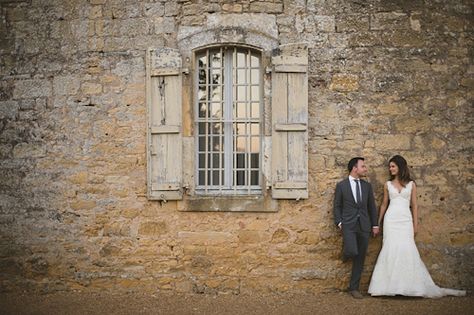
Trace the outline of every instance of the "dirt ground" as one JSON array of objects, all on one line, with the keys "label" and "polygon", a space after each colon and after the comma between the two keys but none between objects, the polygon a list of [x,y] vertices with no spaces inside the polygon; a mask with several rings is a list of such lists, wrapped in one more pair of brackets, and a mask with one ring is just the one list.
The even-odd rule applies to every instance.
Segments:
[{"label": "dirt ground", "polygon": [[269,314],[273,315],[286,314],[323,314],[327,315],[342,314],[386,315],[391,314],[427,314],[431,315],[446,314],[462,315],[467,314],[474,314],[474,298],[471,294],[466,297],[446,297],[438,299],[431,299],[396,297],[373,298],[368,296],[361,300],[354,300],[345,292],[313,295],[305,294],[291,295],[287,294],[277,295],[183,295],[164,293],[150,294],[132,293],[126,294],[71,292],[62,292],[53,294],[9,293],[0,293],[0,314],[39,314],[51,315],[58,314],[188,314],[246,314]]}]

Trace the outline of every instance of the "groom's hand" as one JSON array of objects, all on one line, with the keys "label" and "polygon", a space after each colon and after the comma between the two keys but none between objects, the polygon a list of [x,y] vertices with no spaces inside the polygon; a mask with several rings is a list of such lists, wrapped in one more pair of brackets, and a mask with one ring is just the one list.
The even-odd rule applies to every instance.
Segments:
[{"label": "groom's hand", "polygon": [[380,230],[381,229],[377,226],[373,227],[372,226],[372,231],[373,237],[375,237],[379,234]]}]

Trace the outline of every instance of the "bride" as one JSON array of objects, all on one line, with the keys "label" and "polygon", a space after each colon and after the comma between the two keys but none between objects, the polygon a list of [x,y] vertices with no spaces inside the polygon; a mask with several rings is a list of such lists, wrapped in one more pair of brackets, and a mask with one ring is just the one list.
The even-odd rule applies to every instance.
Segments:
[{"label": "bride", "polygon": [[373,296],[391,296],[395,295],[414,296],[434,298],[450,295],[462,296],[466,295],[466,291],[441,288],[434,283],[426,267],[421,259],[414,240],[414,236],[417,232],[418,226],[418,211],[416,197],[416,186],[410,175],[406,160],[400,154],[390,158],[389,165],[390,180],[384,186],[384,195],[379,216],[379,227],[383,218],[383,245],[375,266],[368,291]]}]

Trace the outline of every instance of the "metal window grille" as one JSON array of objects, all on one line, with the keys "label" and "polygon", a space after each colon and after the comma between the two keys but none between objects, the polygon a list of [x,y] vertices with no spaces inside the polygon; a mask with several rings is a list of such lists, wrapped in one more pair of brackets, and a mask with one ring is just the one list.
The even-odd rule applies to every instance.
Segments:
[{"label": "metal window grille", "polygon": [[196,169],[197,191],[212,194],[252,194],[261,192],[261,138],[262,104],[262,74],[260,53],[252,49],[230,46],[202,50],[196,54],[196,100],[195,127],[197,140],[196,157],[197,165]]}]

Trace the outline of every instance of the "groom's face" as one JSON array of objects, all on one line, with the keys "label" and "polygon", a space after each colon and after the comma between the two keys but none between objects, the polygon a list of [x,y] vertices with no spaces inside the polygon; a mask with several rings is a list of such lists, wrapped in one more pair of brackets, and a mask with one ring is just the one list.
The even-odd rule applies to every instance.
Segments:
[{"label": "groom's face", "polygon": [[368,171],[364,161],[359,159],[355,167],[356,173],[359,177],[364,177],[366,176]]}]

